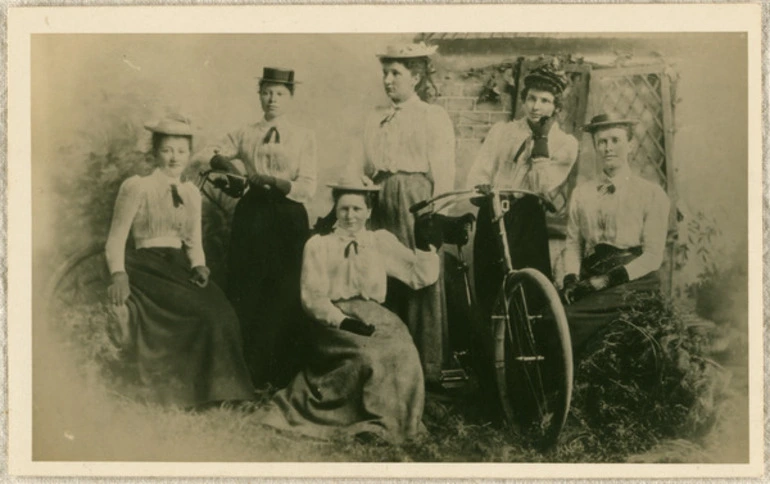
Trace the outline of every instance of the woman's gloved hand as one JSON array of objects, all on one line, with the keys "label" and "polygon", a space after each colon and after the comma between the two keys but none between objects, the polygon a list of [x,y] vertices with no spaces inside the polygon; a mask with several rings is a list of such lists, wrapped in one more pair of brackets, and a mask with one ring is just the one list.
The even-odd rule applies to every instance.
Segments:
[{"label": "woman's gloved hand", "polygon": [[354,333],[359,335],[368,337],[372,335],[375,330],[375,326],[364,322],[360,320],[355,318],[347,317],[341,323],[339,328],[342,330]]},{"label": "woman's gloved hand", "polygon": [[254,186],[262,187],[263,186],[267,186],[275,188],[279,190],[284,194],[288,194],[291,189],[291,182],[287,180],[269,175],[257,174],[249,176],[249,182]]},{"label": "woman's gloved hand", "polygon": [[196,266],[192,268],[192,277],[189,281],[202,288],[205,288],[209,282],[210,270],[207,266]]},{"label": "woman's gloved hand", "polygon": [[530,123],[530,128],[532,129],[534,142],[531,154],[531,158],[549,158],[548,139],[548,135],[552,126],[557,118],[554,116],[545,117],[546,116],[540,118],[537,123]]},{"label": "woman's gloved hand", "polygon": [[441,248],[443,241],[443,235],[440,225],[431,214],[425,214],[418,216],[415,220],[414,230],[415,238],[415,247],[424,251],[429,251],[431,245],[437,249]]},{"label": "woman's gloved hand", "polygon": [[111,275],[111,283],[107,290],[109,301],[115,305],[123,305],[128,298],[130,294],[129,278],[126,272],[116,272]]}]

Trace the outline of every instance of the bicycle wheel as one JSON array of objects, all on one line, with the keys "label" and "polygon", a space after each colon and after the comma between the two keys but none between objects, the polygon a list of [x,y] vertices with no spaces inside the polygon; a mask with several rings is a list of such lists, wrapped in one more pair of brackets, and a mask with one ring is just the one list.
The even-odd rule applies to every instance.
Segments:
[{"label": "bicycle wheel", "polygon": [[572,351],[568,326],[564,310],[555,288],[543,274],[533,269],[524,269],[510,274],[505,279],[493,311],[491,321],[495,342],[494,346],[495,368],[499,398],[506,421],[538,447],[545,449],[555,444],[568,414],[572,391],[573,371]]}]

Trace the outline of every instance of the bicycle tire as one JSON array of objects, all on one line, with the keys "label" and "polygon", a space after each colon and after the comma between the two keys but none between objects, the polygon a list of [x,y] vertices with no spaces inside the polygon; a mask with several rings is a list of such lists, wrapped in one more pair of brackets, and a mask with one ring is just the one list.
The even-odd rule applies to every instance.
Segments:
[{"label": "bicycle tire", "polygon": [[491,321],[494,338],[495,372],[499,399],[504,417],[508,424],[536,446],[545,450],[556,444],[569,412],[573,380],[573,365],[570,335],[565,313],[557,292],[549,280],[536,269],[522,269],[506,276],[492,314]]},{"label": "bicycle tire", "polygon": [[64,303],[68,305],[93,303],[103,301],[106,294],[106,288],[109,283],[109,272],[107,268],[103,242],[97,242],[77,252],[65,260],[54,272],[48,280],[44,299],[47,305],[46,313],[50,314],[55,311],[57,305]]}]

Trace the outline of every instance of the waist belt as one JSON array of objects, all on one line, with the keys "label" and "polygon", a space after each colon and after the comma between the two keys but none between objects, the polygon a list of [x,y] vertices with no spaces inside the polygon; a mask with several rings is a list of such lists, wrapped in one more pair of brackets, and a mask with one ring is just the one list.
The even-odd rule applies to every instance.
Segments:
[{"label": "waist belt", "polygon": [[642,254],[642,247],[638,246],[629,248],[620,248],[606,244],[597,244],[594,248],[594,252],[583,260],[581,264],[581,278],[604,274],[617,267],[625,265],[637,258]]}]

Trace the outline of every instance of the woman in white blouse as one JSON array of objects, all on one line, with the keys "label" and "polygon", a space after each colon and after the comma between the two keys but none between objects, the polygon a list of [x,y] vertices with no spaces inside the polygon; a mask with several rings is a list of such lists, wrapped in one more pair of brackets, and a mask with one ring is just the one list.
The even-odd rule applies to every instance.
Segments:
[{"label": "woman in white blouse", "polygon": [[[455,143],[454,128],[445,108],[428,102],[433,87],[429,57],[437,49],[423,44],[390,45],[386,51],[378,56],[382,67],[384,89],[392,104],[387,109],[375,112],[366,123],[364,136],[365,174],[383,187],[372,215],[373,227],[390,231],[407,247],[415,248],[414,217],[408,210],[413,204],[454,189],[455,175]],[[388,306],[395,310],[408,326],[417,344],[427,380],[436,384],[440,379],[442,368],[449,362],[448,335],[445,326],[445,298],[442,279],[437,284],[423,291],[414,291],[396,282],[389,286]]]},{"label": "woman in white blouse", "polygon": [[302,311],[299,296],[299,284],[303,247],[309,236],[310,227],[306,207],[316,190],[316,143],[313,131],[295,124],[287,119],[296,86],[294,71],[265,67],[259,85],[259,97],[264,116],[261,120],[230,134],[211,163],[213,168],[225,168],[234,160],[240,160],[249,180],[249,190],[239,201],[234,211],[228,259],[227,294],[239,316],[243,333],[245,357],[255,385],[261,387],[270,384],[276,387],[284,386],[301,366],[303,330],[301,326]]},{"label": "woman in white blouse", "polygon": [[373,193],[378,189],[368,181],[344,182],[332,186],[337,221],[330,233],[312,236],[305,246],[301,285],[302,302],[306,312],[316,321],[311,331],[313,344],[308,366],[285,388],[277,393],[262,420],[265,424],[323,438],[332,436],[340,430],[363,436],[376,435],[393,442],[412,437],[420,431],[424,400],[424,381],[418,354],[407,328],[398,316],[381,305],[386,298],[387,276],[396,278],[412,288],[417,289],[436,283],[439,272],[439,260],[435,248],[428,246],[426,251],[408,249],[386,230],[369,231],[365,225],[371,213]]},{"label": "woman in white blouse", "polygon": [[[190,407],[221,401],[254,399],[254,392],[244,360],[237,317],[222,291],[209,278],[201,241],[201,197],[196,186],[179,178],[190,160],[192,136],[189,124],[185,120],[165,119],[157,124],[145,126],[152,132],[152,153],[158,166],[150,176],[133,176],[125,180],[119,189],[106,247],[106,257],[111,277],[108,295],[116,313],[130,329],[133,350],[142,382],[147,386],[152,399],[162,404]],[[136,249],[126,251],[126,243],[130,232]]]},{"label": "woman in white blouse", "polygon": [[584,129],[592,134],[594,145],[602,167],[602,174],[599,179],[584,183],[575,189],[570,200],[566,247],[564,259],[566,275],[563,281],[563,292],[574,349],[579,352],[590,338],[630,307],[629,293],[637,291],[656,292],[660,286],[658,271],[663,261],[670,209],[669,199],[663,188],[632,173],[628,162],[635,121],[600,113]]}]

